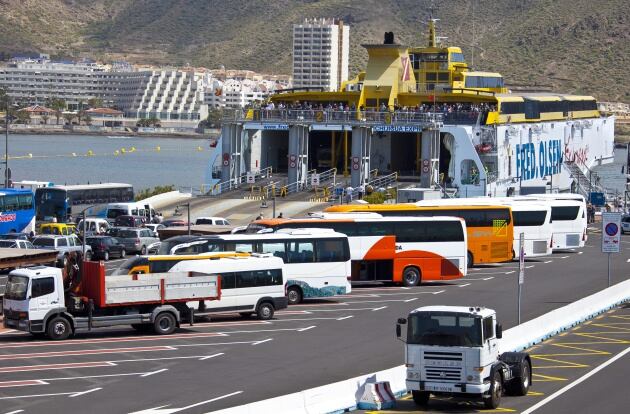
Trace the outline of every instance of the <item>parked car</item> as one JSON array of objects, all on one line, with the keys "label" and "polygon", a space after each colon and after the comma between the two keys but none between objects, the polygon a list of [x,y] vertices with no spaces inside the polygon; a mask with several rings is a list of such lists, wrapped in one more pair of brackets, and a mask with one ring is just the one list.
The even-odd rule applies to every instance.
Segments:
[{"label": "parked car", "polygon": [[15,233],[9,233],[0,235],[0,240],[28,240],[30,239],[30,235],[26,233],[19,233],[13,232]]},{"label": "parked car", "polygon": [[[109,224],[107,220],[100,218],[89,217],[85,220],[86,234],[88,236],[93,235],[97,235],[106,233],[107,229],[109,228]],[[83,219],[78,222],[77,227],[77,233],[82,234],[84,227]]]},{"label": "parked car", "polygon": [[91,247],[93,253],[92,257],[108,261],[111,257],[126,258],[126,247],[113,237],[109,236],[92,236],[86,238],[86,244]]},{"label": "parked car", "polygon": [[630,233],[630,216],[623,216],[621,220],[621,234]]},{"label": "parked car", "polygon": [[30,241],[21,239],[0,239],[0,248],[6,248],[29,249],[34,249],[33,245]]},{"label": "parked car", "polygon": [[171,219],[167,219],[163,220],[161,224],[162,224],[166,227],[170,227],[187,226],[188,224],[189,223],[185,220],[177,218],[169,218]]},{"label": "parked car", "polygon": [[130,228],[121,228],[117,229],[115,238],[122,244],[127,252],[138,252],[143,255],[147,254],[149,246],[160,241],[158,238],[154,236],[152,231],[147,228]]},{"label": "parked car", "polygon": [[76,233],[76,225],[69,223],[45,223],[40,226],[39,234],[44,234],[44,235],[48,234],[53,235],[71,235]]},{"label": "parked car", "polygon": [[221,217],[198,217],[195,221],[195,225],[230,225],[230,222],[228,220]]},{"label": "parked car", "polygon": [[166,228],[166,226],[162,224],[148,223],[143,226],[153,231],[154,235],[157,237],[159,237],[159,231],[162,229]]},{"label": "parked car", "polygon": [[142,216],[121,215],[115,218],[114,225],[116,227],[142,227],[146,222],[146,218]]},{"label": "parked car", "polygon": [[[57,260],[59,267],[65,267],[67,263],[70,252],[83,252],[83,246],[80,239],[75,235],[64,236],[58,235],[42,235],[34,238],[32,244],[37,249],[48,249],[57,250],[58,253]],[[91,260],[92,254],[91,246],[87,245],[85,247],[86,251],[85,260]]]}]

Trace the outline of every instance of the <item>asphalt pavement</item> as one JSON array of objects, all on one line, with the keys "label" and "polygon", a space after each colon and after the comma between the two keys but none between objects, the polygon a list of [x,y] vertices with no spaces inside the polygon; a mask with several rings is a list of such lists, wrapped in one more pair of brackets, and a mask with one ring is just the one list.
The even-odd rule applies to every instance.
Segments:
[{"label": "asphalt pavement", "polygon": [[[414,288],[380,285],[355,287],[350,295],[327,300],[316,300],[281,311],[272,322],[242,319],[235,315],[228,315],[189,327],[184,327],[174,335],[163,337],[148,335],[140,336],[131,329],[113,329],[82,335],[65,342],[40,341],[27,334],[5,331],[0,336],[0,411],[4,413],[20,410],[24,413],[85,412],[88,403],[91,413],[133,413],[158,407],[171,412],[199,414],[302,390],[403,364],[403,344],[394,337],[395,320],[417,307],[428,305],[471,305],[495,308],[505,329],[517,324],[516,295],[518,262],[473,268],[465,279],[442,283],[430,283]],[[600,239],[598,234],[592,233],[586,247],[526,261],[525,285],[523,291],[522,320],[526,321],[607,287],[606,256],[599,251]],[[623,236],[623,252],[612,256],[612,283],[617,283],[630,277],[630,236]],[[117,265],[113,261],[107,264],[109,270]]]}]

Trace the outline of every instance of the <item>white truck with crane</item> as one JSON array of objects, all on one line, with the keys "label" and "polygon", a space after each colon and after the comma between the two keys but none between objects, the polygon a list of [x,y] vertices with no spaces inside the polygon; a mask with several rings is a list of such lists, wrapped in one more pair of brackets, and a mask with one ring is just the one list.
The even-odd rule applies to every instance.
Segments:
[{"label": "white truck with crane", "polygon": [[36,336],[45,336],[54,340],[62,340],[77,332],[121,325],[129,325],[142,332],[151,327],[155,333],[162,335],[170,334],[186,320],[192,325],[194,318],[194,310],[188,307],[187,302],[218,300],[221,295],[221,276],[195,272],[158,273],[106,276],[103,262],[89,262],[85,261],[81,273],[76,269],[64,270],[52,267],[37,266],[14,270],[9,274],[3,305],[5,327],[31,333]]},{"label": "white truck with crane", "polygon": [[532,376],[531,356],[523,352],[500,352],[499,340],[502,336],[502,327],[497,322],[495,310],[479,307],[449,306],[425,306],[411,311],[407,318],[399,318],[396,327],[397,338],[402,337],[402,325],[407,325],[405,361],[407,375],[406,380],[407,389],[411,392],[415,403],[420,406],[427,405],[431,395],[444,395],[471,400],[482,400],[487,409],[497,409],[504,392],[511,395],[526,395],[530,387]]}]

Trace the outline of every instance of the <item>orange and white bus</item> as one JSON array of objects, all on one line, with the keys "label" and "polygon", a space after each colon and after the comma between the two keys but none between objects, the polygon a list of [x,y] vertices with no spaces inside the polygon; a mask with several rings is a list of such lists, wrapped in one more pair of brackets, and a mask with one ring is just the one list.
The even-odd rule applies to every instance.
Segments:
[{"label": "orange and white bus", "polygon": [[[467,262],[469,267],[475,264],[507,262],[512,261],[513,253],[513,227],[512,212],[510,206],[466,205],[452,206],[434,205],[419,205],[415,203],[401,203],[399,204],[359,204],[337,205],[326,208],[325,212],[347,213],[352,212],[373,212],[388,216],[424,217],[443,216],[451,216],[463,218],[466,223],[468,246]],[[430,200],[424,202],[429,204]]]},{"label": "orange and white bus", "polygon": [[247,228],[248,233],[304,228],[327,228],[347,235],[350,248],[350,257],[352,262],[351,281],[356,282],[382,282],[386,281],[400,283],[406,286],[415,286],[424,281],[449,280],[464,277],[467,271],[467,238],[464,220],[454,217],[384,217],[378,214],[323,214],[301,219],[266,219],[254,221]]}]

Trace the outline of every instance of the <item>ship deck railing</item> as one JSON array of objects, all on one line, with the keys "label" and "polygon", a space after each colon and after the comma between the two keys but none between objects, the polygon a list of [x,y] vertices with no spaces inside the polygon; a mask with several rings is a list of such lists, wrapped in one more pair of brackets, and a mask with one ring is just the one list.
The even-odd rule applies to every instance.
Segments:
[{"label": "ship deck railing", "polygon": [[231,122],[254,122],[290,124],[313,123],[350,125],[357,126],[367,126],[389,124],[409,124],[430,126],[442,123],[446,115],[441,112],[400,111],[341,111],[310,109],[258,109],[254,110],[240,110],[224,113],[223,121]]}]

